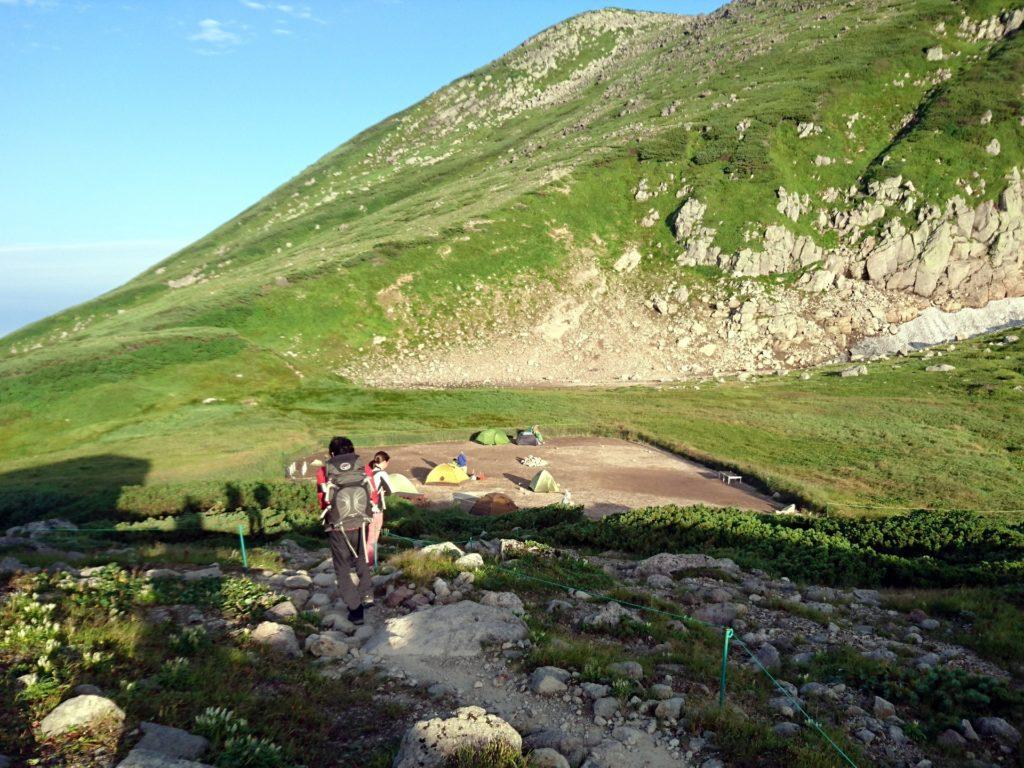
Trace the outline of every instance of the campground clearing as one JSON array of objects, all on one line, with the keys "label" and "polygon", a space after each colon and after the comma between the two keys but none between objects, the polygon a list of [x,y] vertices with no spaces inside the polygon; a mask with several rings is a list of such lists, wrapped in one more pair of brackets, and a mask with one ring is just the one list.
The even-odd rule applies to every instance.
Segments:
[{"label": "campground clearing", "polygon": [[[641,507],[700,504],[764,512],[776,510],[784,506],[744,482],[722,483],[714,470],[657,448],[620,439],[597,437],[550,438],[541,446],[481,445],[468,440],[407,445],[386,448],[392,457],[388,470],[408,477],[431,506],[450,507],[453,502],[468,510],[483,495],[496,492],[508,495],[518,507],[539,507],[559,502],[563,493],[536,493],[530,490],[530,481],[542,468],[550,472],[563,491],[570,491],[572,504],[583,506],[588,517],[594,518]],[[467,455],[469,471],[481,478],[456,484],[425,484],[427,477],[436,466],[452,461],[460,453]],[[547,462],[546,466],[525,466],[520,460],[532,455]],[[368,459],[376,449],[357,447],[361,455]],[[325,456],[317,455],[305,459],[310,463]]]}]

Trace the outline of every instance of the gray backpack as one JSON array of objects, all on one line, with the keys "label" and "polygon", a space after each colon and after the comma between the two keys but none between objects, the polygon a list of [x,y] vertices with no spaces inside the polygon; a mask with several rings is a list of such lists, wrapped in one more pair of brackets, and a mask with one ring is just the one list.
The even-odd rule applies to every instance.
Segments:
[{"label": "gray backpack", "polygon": [[358,458],[354,453],[331,458],[325,465],[326,482],[322,483],[321,487],[326,505],[321,513],[321,523],[326,531],[339,530],[346,531],[357,530],[371,521],[371,501],[369,481]]}]

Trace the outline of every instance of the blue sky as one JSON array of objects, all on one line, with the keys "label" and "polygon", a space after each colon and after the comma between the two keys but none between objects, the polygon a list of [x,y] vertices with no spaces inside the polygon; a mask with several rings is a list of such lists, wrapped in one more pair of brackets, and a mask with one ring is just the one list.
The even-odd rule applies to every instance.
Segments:
[{"label": "blue sky", "polygon": [[0,335],[113,288],[228,219],[356,133],[500,55],[547,26],[579,12],[608,5],[681,13],[706,13],[722,3],[703,0],[644,0],[610,3],[563,0],[345,0],[305,2],[250,0],[139,2],[135,0],[0,0],[0,275]]}]

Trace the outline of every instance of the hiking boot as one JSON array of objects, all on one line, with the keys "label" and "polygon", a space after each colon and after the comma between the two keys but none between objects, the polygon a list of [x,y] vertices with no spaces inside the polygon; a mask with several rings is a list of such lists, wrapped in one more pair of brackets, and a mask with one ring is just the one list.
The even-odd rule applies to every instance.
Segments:
[{"label": "hiking boot", "polygon": [[348,612],[348,620],[355,625],[360,625],[364,624],[364,606],[362,604],[357,608]]},{"label": "hiking boot", "polygon": [[365,609],[369,609],[374,607],[375,603],[374,596],[370,595],[363,599],[362,606]]}]

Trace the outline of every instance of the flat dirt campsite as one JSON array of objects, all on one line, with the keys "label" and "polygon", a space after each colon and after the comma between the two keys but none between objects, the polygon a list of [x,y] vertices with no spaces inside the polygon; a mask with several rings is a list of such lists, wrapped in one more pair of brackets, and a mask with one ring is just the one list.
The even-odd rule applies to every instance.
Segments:
[{"label": "flat dirt campsite", "polygon": [[[685,506],[699,504],[769,513],[784,506],[744,482],[723,483],[715,470],[654,447],[621,439],[598,437],[565,437],[547,439],[542,446],[484,446],[468,440],[385,447],[392,458],[388,472],[403,474],[413,482],[431,506],[449,507],[454,503],[468,511],[479,497],[496,491],[508,495],[518,507],[541,507],[560,502],[562,493],[536,493],[530,490],[530,480],[543,468],[550,472],[563,490],[569,489],[572,503],[583,507],[586,515],[594,519],[629,509],[670,505]],[[461,452],[467,456],[469,471],[479,478],[459,484],[424,484],[427,474],[437,465],[453,461]],[[544,467],[525,466],[521,461],[530,455],[548,462]],[[324,453],[305,457],[307,463],[326,458]],[[368,460],[378,448],[358,450]]]}]

